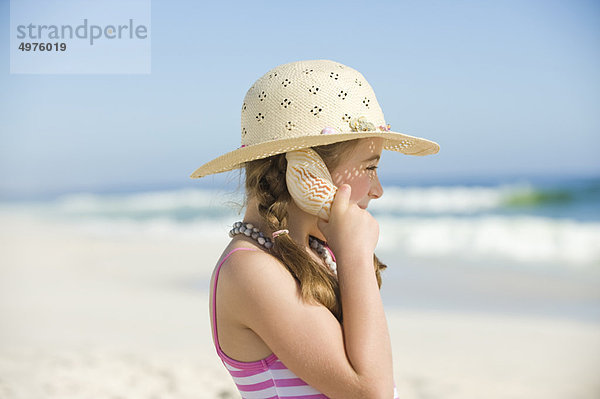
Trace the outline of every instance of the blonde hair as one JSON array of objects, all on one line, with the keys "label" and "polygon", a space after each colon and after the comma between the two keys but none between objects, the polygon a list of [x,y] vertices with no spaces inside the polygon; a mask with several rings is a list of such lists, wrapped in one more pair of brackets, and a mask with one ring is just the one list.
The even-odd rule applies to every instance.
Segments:
[{"label": "blonde hair", "polygon": [[[246,204],[250,198],[256,199],[258,204],[258,210],[270,229],[274,231],[288,228],[288,205],[292,199],[287,189],[285,176],[287,165],[285,154],[279,154],[266,158],[252,161],[245,163],[245,172]],[[341,322],[343,318],[339,292],[339,286],[336,277],[320,264],[314,260],[297,244],[287,235],[280,235],[276,240],[271,252],[274,256],[282,262],[299,284],[302,297],[307,302],[320,303],[330,310],[335,317]],[[358,140],[351,140],[313,148],[321,157],[330,171],[336,168],[342,160],[341,155],[351,153],[356,147]],[[387,267],[374,254],[373,260],[377,281],[381,288],[381,279],[380,272]]]}]

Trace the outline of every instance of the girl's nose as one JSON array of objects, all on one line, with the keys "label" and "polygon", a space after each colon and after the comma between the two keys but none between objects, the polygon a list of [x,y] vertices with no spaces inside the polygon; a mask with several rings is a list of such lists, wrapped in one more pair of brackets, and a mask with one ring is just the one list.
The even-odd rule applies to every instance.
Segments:
[{"label": "girl's nose", "polygon": [[375,176],[375,179],[373,179],[370,190],[369,195],[372,199],[376,199],[381,197],[383,194],[383,189],[378,177],[379,176]]}]

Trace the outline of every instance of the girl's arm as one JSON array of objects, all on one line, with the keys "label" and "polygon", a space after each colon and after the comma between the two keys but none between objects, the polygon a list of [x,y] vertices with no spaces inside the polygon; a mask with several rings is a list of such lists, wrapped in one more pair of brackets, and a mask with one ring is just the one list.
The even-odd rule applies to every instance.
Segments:
[{"label": "girl's arm", "polygon": [[355,204],[350,203],[351,185],[344,184],[340,187],[332,205],[330,220],[326,223],[320,219],[319,227],[328,240],[329,245],[337,256],[338,273],[343,313],[343,327],[346,352],[350,363],[358,376],[372,382],[374,386],[383,389],[375,392],[393,392],[393,368],[390,339],[380,294],[373,266],[373,253],[378,240],[379,228],[375,219],[365,210],[361,209]]},{"label": "girl's arm", "polygon": [[391,349],[389,334],[373,266],[373,253],[378,237],[378,225],[368,212],[349,202],[350,186],[339,189],[333,203],[329,223],[319,225],[329,244],[336,255],[344,320],[343,328],[327,308],[319,304],[310,304],[303,301],[298,284],[278,260],[262,252],[246,252],[244,257],[232,255],[221,270],[219,291],[228,299],[224,304],[229,309],[234,309],[238,321],[255,332],[289,369],[313,387],[332,398],[393,398],[393,379]]}]

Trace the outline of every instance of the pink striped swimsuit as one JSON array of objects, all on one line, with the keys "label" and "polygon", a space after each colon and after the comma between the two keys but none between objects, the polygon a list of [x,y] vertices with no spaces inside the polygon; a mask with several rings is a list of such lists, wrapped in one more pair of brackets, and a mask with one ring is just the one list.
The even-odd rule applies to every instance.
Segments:
[{"label": "pink striped swimsuit", "polygon": [[[218,341],[216,313],[216,289],[220,268],[230,255],[239,250],[257,250],[249,248],[240,247],[234,249],[227,254],[219,264],[216,271],[213,284],[212,305],[212,329],[216,350],[224,365],[231,375],[243,399],[273,399],[277,398],[300,399],[313,399],[328,398],[297,376],[282,363],[274,353],[262,360],[251,362],[243,362],[230,358],[222,351]],[[394,398],[397,399],[396,389],[394,389]]]}]

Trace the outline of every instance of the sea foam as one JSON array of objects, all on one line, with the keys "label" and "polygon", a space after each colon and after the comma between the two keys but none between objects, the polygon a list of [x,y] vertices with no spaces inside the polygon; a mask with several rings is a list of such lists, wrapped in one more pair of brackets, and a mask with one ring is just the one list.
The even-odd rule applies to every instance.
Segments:
[{"label": "sea foam", "polygon": [[[382,198],[371,202],[368,209],[380,223],[379,250],[417,258],[444,260],[450,259],[500,263],[505,262],[524,264],[552,263],[565,267],[600,267],[600,221],[553,216],[557,204],[541,190],[530,185],[519,184],[488,187],[450,186],[446,187],[389,187]],[[168,240],[206,240],[218,233],[225,235],[236,220],[241,220],[243,199],[241,193],[222,190],[183,189],[177,190],[119,194],[69,194],[48,202],[22,203],[4,203],[0,207],[5,212],[33,215],[77,228],[89,234],[117,237],[144,237]],[[543,200],[534,207],[523,206],[516,211],[510,200],[532,194]],[[544,211],[544,201],[551,201],[550,211]],[[568,195],[576,199],[577,193]]]}]

